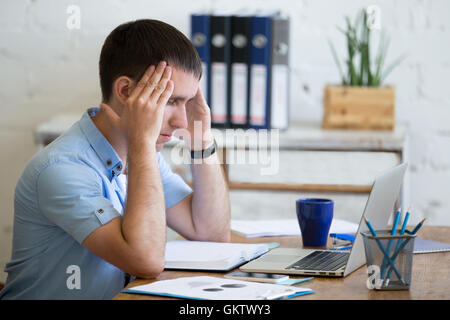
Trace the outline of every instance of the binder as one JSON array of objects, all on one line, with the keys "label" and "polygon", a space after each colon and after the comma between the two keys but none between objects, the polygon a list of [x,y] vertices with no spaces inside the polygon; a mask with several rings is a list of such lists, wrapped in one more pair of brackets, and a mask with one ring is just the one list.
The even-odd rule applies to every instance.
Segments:
[{"label": "binder", "polygon": [[197,14],[191,14],[191,39],[193,44],[197,51],[202,62],[202,76],[200,82],[200,88],[209,106],[210,102],[210,18],[209,14],[203,13],[199,13]]},{"label": "binder", "polygon": [[231,78],[229,90],[230,108],[230,119],[232,128],[246,128],[248,125],[249,99],[250,77],[249,71],[250,63],[250,41],[249,39],[251,31],[251,16],[245,15],[236,15],[231,17]]},{"label": "binder", "polygon": [[271,63],[271,48],[272,30],[271,15],[257,15],[252,17],[251,30],[251,50],[250,73],[251,77],[250,90],[250,103],[249,126],[256,129],[270,129],[270,95]]},{"label": "binder", "polygon": [[210,25],[211,43],[210,50],[211,54],[210,101],[212,126],[218,128],[225,128],[229,127],[229,116],[230,102],[228,98],[228,89],[230,85],[230,20],[230,16],[226,15],[210,15]]},{"label": "binder", "polygon": [[271,101],[270,126],[271,128],[283,130],[288,128],[289,122],[289,115],[290,95],[289,89],[290,85],[289,76],[289,17],[284,17],[280,14],[275,14],[272,19],[272,56],[271,79]]}]

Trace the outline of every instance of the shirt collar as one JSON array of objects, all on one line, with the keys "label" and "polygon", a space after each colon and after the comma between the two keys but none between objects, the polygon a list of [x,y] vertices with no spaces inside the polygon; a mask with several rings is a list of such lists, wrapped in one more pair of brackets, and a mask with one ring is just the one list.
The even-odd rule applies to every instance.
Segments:
[{"label": "shirt collar", "polygon": [[121,174],[123,167],[122,161],[115,151],[111,145],[103,135],[92,121],[91,116],[95,116],[100,109],[99,107],[92,107],[87,110],[83,115],[79,123],[82,131],[85,135],[90,144],[100,159],[107,170],[109,179],[111,180]]}]

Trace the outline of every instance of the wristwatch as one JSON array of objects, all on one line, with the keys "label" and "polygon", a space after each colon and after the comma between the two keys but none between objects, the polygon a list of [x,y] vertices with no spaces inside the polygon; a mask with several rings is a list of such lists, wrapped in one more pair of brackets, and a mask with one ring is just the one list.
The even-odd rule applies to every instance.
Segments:
[{"label": "wristwatch", "polygon": [[202,159],[207,158],[212,155],[216,152],[217,144],[214,138],[213,143],[210,147],[202,150],[192,151],[191,152],[191,159]]}]

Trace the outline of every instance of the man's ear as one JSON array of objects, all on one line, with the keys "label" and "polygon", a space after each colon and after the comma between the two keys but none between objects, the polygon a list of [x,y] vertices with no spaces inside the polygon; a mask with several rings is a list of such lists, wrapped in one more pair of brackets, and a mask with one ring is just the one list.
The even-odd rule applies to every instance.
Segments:
[{"label": "man's ear", "polygon": [[124,104],[130,95],[133,87],[134,87],[134,81],[130,78],[126,76],[121,76],[115,80],[113,84],[113,93],[118,101],[123,104]]}]

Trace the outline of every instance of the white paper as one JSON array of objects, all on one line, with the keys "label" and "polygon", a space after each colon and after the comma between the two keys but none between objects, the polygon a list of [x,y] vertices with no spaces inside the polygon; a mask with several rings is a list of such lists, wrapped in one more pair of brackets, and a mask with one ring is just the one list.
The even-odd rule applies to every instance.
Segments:
[{"label": "white paper", "polygon": [[[231,230],[248,238],[268,236],[297,236],[301,235],[299,224],[297,219],[278,219],[276,220],[231,220]],[[329,233],[356,233],[358,228],[358,224],[343,220],[333,218]]]},{"label": "white paper", "polygon": [[133,291],[138,291],[144,293],[149,293],[174,296],[188,298],[192,298],[214,300],[256,300],[273,299],[282,296],[290,295],[295,293],[302,292],[306,293],[311,291],[311,289],[291,286],[272,284],[244,281],[224,278],[205,276],[199,276],[197,277],[185,277],[169,280],[163,280],[144,285],[133,287],[128,290]]},{"label": "white paper", "polygon": [[272,111],[271,118],[271,128],[286,128],[288,125],[288,84],[289,86],[288,77],[288,69],[287,65],[272,65],[272,81],[271,104]]},{"label": "white paper", "polygon": [[251,65],[251,85],[250,106],[250,123],[253,125],[264,125],[266,118],[266,94],[267,89],[266,85],[267,81],[267,67],[264,65]]},{"label": "white paper", "polygon": [[227,67],[226,63],[215,62],[211,64],[211,101],[212,121],[217,122],[226,122],[226,111],[227,77]]},{"label": "white paper", "polygon": [[248,78],[247,64],[243,63],[232,63],[232,106],[231,119],[233,123],[238,123],[243,124],[246,122],[247,106],[247,76]]}]

